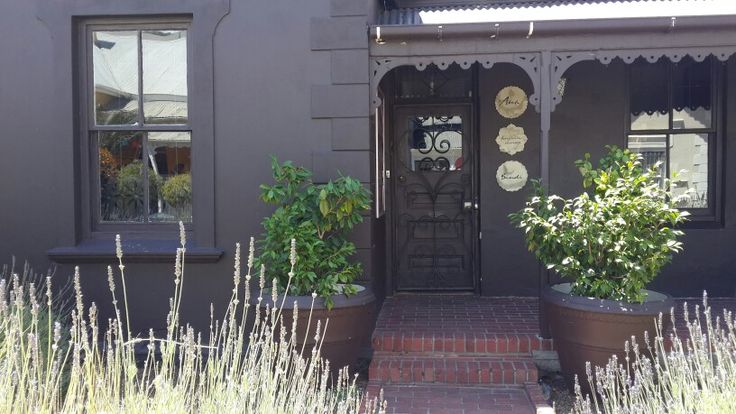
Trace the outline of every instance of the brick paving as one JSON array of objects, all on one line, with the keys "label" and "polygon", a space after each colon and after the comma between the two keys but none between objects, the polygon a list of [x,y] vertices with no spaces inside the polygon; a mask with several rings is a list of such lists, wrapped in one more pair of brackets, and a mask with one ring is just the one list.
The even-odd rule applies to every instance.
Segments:
[{"label": "brick paving", "polygon": [[408,295],[387,298],[382,307],[373,336],[373,347],[374,351],[399,352],[442,352],[465,353],[521,353],[526,354],[535,350],[550,350],[554,347],[551,340],[541,340],[538,334],[538,300],[534,298],[516,298],[512,297],[492,298],[462,295]]},{"label": "brick paving", "polygon": [[[387,413],[396,414],[440,413],[447,414],[472,414],[476,413],[495,414],[535,414],[536,411],[525,389],[521,387],[505,387],[501,386],[489,387],[464,387],[441,385],[383,385],[384,397],[388,405]],[[376,395],[380,387],[370,386],[367,391],[372,395]]]},{"label": "brick paving", "polygon": [[[531,414],[552,412],[537,383],[538,372],[531,357],[532,351],[545,351],[555,349],[552,340],[540,338],[538,334],[538,298],[487,298],[468,295],[398,295],[386,299],[379,315],[372,338],[374,354],[369,371],[369,382],[366,390],[373,396],[382,390],[389,407],[388,413],[422,414],[483,413]],[[682,305],[686,300],[691,309],[690,316],[694,316],[693,305],[702,304],[702,297],[676,300],[677,330],[681,337],[687,336],[682,314]],[[722,314],[723,309],[736,310],[736,298],[708,298],[714,317]]]},{"label": "brick paving", "polygon": [[554,349],[552,340],[542,340],[538,334],[538,302],[536,298],[485,298],[468,295],[399,295],[386,299],[380,312],[372,338],[374,354],[369,371],[368,392],[375,396],[382,388],[389,407],[389,413],[489,413],[534,414],[538,407],[548,406],[537,384],[538,372],[531,357],[531,351]]}]

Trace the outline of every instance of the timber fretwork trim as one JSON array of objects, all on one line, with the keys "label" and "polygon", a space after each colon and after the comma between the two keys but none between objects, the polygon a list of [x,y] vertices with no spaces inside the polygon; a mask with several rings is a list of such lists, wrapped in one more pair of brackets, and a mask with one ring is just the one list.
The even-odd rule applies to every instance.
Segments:
[{"label": "timber fretwork trim", "polygon": [[372,109],[380,107],[382,102],[378,95],[378,89],[381,79],[391,70],[401,66],[412,66],[421,71],[426,69],[432,63],[442,70],[446,70],[451,64],[456,63],[463,69],[469,69],[474,63],[478,63],[484,68],[489,69],[497,63],[511,63],[515,64],[524,70],[530,78],[534,90],[529,97],[529,101],[539,113],[540,109],[541,53],[505,53],[500,54],[455,55],[383,57],[371,59],[370,86]]},{"label": "timber fretwork trim", "polygon": [[[419,56],[377,57],[371,58],[370,87],[372,109],[380,107],[382,102],[378,95],[378,87],[382,78],[392,69],[402,66],[412,66],[422,71],[432,63],[442,70],[446,69],[455,62],[463,69],[469,69],[475,62],[488,70],[497,63],[512,63],[522,68],[530,78],[534,90],[528,100],[540,113],[542,99],[540,91],[542,75],[541,52],[530,53],[510,53],[488,54]],[[666,57],[673,62],[678,62],[687,55],[699,62],[712,55],[723,63],[736,53],[736,46],[696,46],[692,47],[604,50],[551,51],[550,74],[551,96],[545,97],[550,103],[550,111],[553,112],[562,99],[556,86],[569,68],[582,61],[598,61],[604,64],[610,64],[616,57],[629,65],[639,58],[643,58],[652,64],[662,57]]]},{"label": "timber fretwork trim", "polygon": [[681,61],[685,56],[689,56],[697,62],[701,62],[711,55],[722,62],[726,62],[732,55],[736,54],[736,45],[732,46],[692,47],[613,50],[552,52],[552,61],[550,66],[552,91],[551,96],[551,112],[563,100],[556,87],[567,70],[577,63],[584,61],[592,61],[596,60],[606,65],[612,62],[615,58],[620,58],[625,64],[631,64],[639,58],[644,58],[648,63],[653,63],[664,57],[675,63]]}]

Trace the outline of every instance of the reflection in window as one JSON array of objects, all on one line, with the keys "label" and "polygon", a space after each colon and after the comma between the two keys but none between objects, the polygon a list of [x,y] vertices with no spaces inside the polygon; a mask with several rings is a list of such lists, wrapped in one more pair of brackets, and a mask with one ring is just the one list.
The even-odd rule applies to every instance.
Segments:
[{"label": "reflection in window", "polygon": [[178,30],[170,30],[166,31],[142,31],[142,40],[143,82],[143,110],[146,123],[157,124],[183,124],[187,122],[187,70],[186,31]]},{"label": "reflection in window", "polygon": [[630,96],[631,130],[667,129],[669,124],[668,83],[668,61],[663,58],[652,64],[640,62],[633,64],[630,69]]},{"label": "reflection in window", "polygon": [[463,165],[462,136],[462,118],[456,114],[448,116],[438,116],[412,117],[408,119],[408,145],[410,153],[411,169],[415,171],[450,171],[461,170]]},{"label": "reflection in window", "polygon": [[[708,134],[673,134],[669,135],[629,135],[628,147],[633,151],[641,154],[644,167],[652,167],[655,163],[660,162],[660,177],[668,175],[674,204],[679,208],[709,208],[709,161]],[[659,181],[664,184],[664,179]]]},{"label": "reflection in window", "polygon": [[[108,132],[99,134],[98,142],[99,154],[100,189],[100,217],[102,221],[143,222],[145,218],[145,191],[146,173],[143,167],[143,139],[141,133],[128,133]],[[157,180],[150,181],[154,187],[152,192],[157,192]]]},{"label": "reflection in window", "polygon": [[94,91],[95,119],[97,125],[129,125],[135,123],[137,119],[139,101],[138,96],[138,31],[95,31],[92,36]]},{"label": "reflection in window", "polygon": [[665,184],[663,179],[667,173],[667,135],[630,135],[628,142],[628,148],[632,151],[640,154],[642,158],[642,163],[645,168],[651,168],[660,163],[658,172],[660,185]]},{"label": "reflection in window", "polygon": [[147,223],[192,222],[191,135],[188,112],[188,96],[187,31],[183,29],[131,30],[126,25],[125,30],[95,30],[91,32],[94,98],[94,125],[90,125],[90,138],[95,141],[98,157],[94,170],[99,172],[99,221],[104,222]]},{"label": "reflection in window", "polygon": [[189,132],[151,132],[148,134],[149,152],[152,157],[151,167],[153,171],[161,180],[161,191],[149,212],[150,220],[158,222],[176,222],[181,221],[190,222],[192,214],[191,159],[191,138]]},{"label": "reflection in window", "polygon": [[660,170],[660,183],[665,184],[664,176],[668,178],[674,204],[680,208],[701,209],[701,213],[713,207],[712,176],[715,152],[712,147],[716,132],[713,121],[714,91],[714,73],[712,58],[698,62],[687,56],[675,64],[664,58],[653,64],[640,60],[630,66],[630,102],[631,122],[627,145],[631,150],[641,154],[645,166],[651,166],[658,162],[662,164]]},{"label": "reflection in window", "polygon": [[708,162],[708,134],[679,134],[670,136],[670,160],[669,165],[672,194],[676,205],[681,208],[708,208],[708,187],[709,183],[708,176],[709,169]]},{"label": "reflection in window", "polygon": [[673,128],[688,129],[707,128],[711,126],[711,119],[712,115],[711,106],[712,99],[711,94],[711,68],[708,60],[700,63],[688,58],[673,67],[672,80]]},{"label": "reflection in window", "polygon": [[[712,91],[711,60],[707,59],[699,63],[688,57],[684,57],[680,62],[672,63],[664,57],[655,63],[647,63],[641,59],[630,67],[630,96],[631,130],[685,129],[711,128],[712,108]],[[670,126],[670,115],[673,119]]]},{"label": "reflection in window", "polygon": [[[191,222],[192,189],[191,184],[191,138],[189,132],[151,132],[147,134],[123,132],[101,132],[98,138],[100,182],[100,219],[105,222]],[[144,157],[148,159],[148,168],[144,169]]]}]

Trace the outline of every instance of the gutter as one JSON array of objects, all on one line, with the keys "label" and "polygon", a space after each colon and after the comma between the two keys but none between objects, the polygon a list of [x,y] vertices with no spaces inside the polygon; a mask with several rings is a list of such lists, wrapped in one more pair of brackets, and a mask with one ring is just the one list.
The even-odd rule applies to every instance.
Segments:
[{"label": "gutter", "polygon": [[441,39],[478,37],[487,38],[550,37],[560,35],[571,35],[626,33],[698,31],[708,31],[728,29],[736,29],[736,14],[725,16],[700,16],[600,19],[532,21],[444,24],[402,25],[372,25],[369,30],[370,38],[381,44],[387,41],[402,41],[410,39],[429,38]]}]

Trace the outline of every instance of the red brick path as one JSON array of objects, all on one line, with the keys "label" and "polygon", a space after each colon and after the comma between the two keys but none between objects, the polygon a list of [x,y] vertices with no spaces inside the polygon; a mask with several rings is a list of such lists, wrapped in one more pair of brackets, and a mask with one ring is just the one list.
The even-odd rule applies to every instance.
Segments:
[{"label": "red brick path", "polygon": [[[389,407],[388,413],[465,413],[490,413],[532,414],[548,406],[536,382],[538,374],[531,358],[531,351],[553,349],[552,341],[538,338],[538,298],[484,298],[467,295],[398,295],[385,301],[378,318],[372,340],[374,355],[369,371],[368,393],[375,396],[382,388]],[[678,333],[682,338],[687,336],[681,311],[683,301],[689,302],[692,318],[695,304],[702,304],[702,298],[677,299],[676,309]],[[723,307],[736,310],[736,298],[710,298],[709,303],[713,309],[714,316],[721,315]]]},{"label": "red brick path", "polygon": [[369,371],[368,392],[375,396],[382,388],[391,413],[536,413],[536,407],[546,406],[537,383],[538,372],[531,358],[531,352],[537,350],[552,350],[552,340],[541,340],[538,335],[538,302],[536,298],[484,298],[467,295],[398,295],[385,301],[378,318],[372,340],[374,354]]},{"label": "red brick path", "polygon": [[[454,386],[433,384],[429,385],[390,385],[384,385],[384,397],[388,405],[387,412],[392,414],[443,413],[449,414],[453,413],[464,414],[484,413],[489,414],[535,414],[535,411],[526,392],[523,387],[506,387],[502,386],[486,387]],[[378,390],[378,386],[370,386],[368,391],[372,396]]]}]

